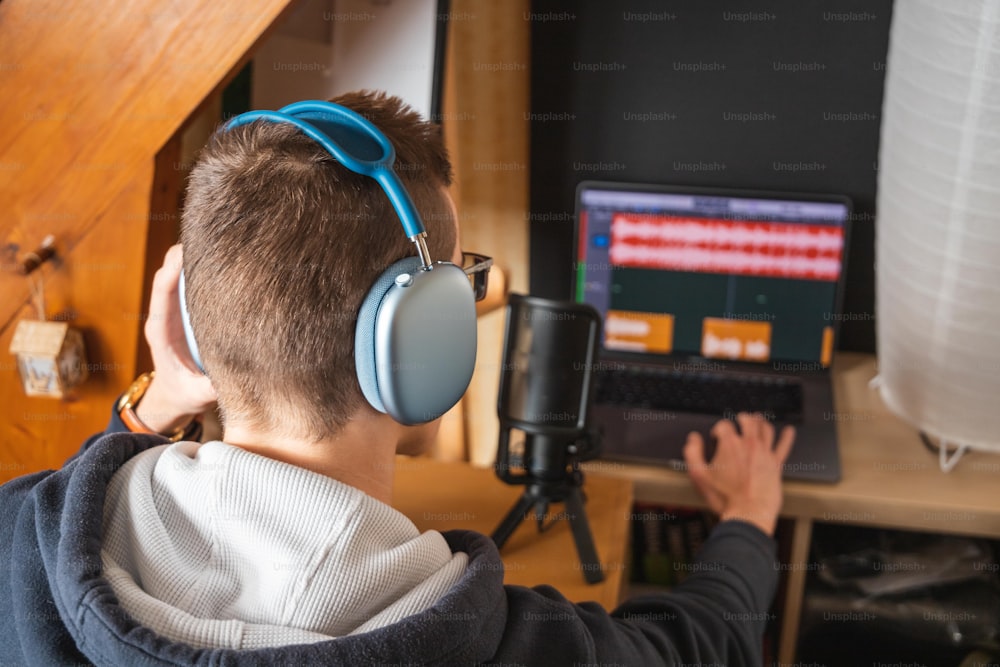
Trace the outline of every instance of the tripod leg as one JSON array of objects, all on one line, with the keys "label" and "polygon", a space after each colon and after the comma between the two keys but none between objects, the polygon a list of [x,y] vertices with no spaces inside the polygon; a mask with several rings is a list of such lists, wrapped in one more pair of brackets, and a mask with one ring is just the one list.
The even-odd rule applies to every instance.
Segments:
[{"label": "tripod leg", "polygon": [[580,487],[572,487],[565,501],[570,515],[569,520],[585,580],[591,584],[600,582],[605,579],[585,512]]},{"label": "tripod leg", "polygon": [[528,513],[536,501],[536,498],[529,494],[526,490],[512,508],[492,534],[492,538],[498,549],[502,548],[505,543],[520,523],[526,518]]},{"label": "tripod leg", "polygon": [[549,527],[545,523],[545,518],[548,514],[549,507],[550,503],[548,499],[541,497],[535,501],[534,508],[538,533],[544,532]]}]

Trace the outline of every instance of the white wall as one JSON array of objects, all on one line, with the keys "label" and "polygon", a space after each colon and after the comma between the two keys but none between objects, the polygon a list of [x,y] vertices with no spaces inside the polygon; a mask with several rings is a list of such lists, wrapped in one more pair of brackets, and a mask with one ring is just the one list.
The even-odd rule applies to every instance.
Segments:
[{"label": "white wall", "polygon": [[341,93],[363,88],[380,89],[401,97],[426,117],[430,112],[434,65],[435,24],[437,0],[304,0],[260,48],[254,60],[252,106],[256,109],[275,109],[288,103],[304,99],[326,99]]}]

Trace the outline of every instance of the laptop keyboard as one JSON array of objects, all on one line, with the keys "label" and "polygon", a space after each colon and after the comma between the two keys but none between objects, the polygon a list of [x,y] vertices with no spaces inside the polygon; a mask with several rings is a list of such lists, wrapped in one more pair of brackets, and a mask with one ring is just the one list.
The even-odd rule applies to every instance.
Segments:
[{"label": "laptop keyboard", "polygon": [[692,412],[731,418],[740,412],[761,412],[771,421],[797,422],[801,420],[803,395],[801,383],[794,379],[771,376],[737,375],[724,375],[716,373],[694,373],[650,367],[601,372],[597,374],[595,397],[597,403],[675,412]]}]

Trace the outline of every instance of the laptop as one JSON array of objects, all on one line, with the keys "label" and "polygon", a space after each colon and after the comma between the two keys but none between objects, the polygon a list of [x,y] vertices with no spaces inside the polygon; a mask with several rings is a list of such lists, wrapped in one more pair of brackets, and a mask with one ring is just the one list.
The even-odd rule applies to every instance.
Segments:
[{"label": "laptop", "polygon": [[578,186],[576,198],[576,257],[573,288],[574,300],[595,306],[603,318],[602,344],[591,423],[603,432],[602,458],[683,467],[682,449],[689,431],[700,431],[706,439],[706,457],[715,453],[710,428],[721,418],[733,418],[741,411],[760,412],[778,427],[791,423],[797,430],[796,442],[784,469],[784,478],[835,483],[842,476],[829,368],[837,339],[851,207],[847,197],[586,181]]}]

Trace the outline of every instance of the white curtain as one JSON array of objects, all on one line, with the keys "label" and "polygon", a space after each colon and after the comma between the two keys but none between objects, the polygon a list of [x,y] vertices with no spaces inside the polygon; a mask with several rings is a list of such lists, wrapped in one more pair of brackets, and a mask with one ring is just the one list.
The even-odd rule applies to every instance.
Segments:
[{"label": "white curtain", "polygon": [[1000,0],[897,0],[894,5],[887,65],[878,175],[876,263],[877,337],[881,396],[892,411],[952,449],[975,448],[1000,452]]}]

